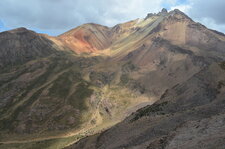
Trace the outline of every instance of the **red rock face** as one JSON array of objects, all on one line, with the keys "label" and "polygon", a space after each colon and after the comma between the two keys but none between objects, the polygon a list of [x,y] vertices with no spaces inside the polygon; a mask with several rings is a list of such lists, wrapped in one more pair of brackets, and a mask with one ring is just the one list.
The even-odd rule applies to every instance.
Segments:
[{"label": "red rock face", "polygon": [[99,50],[105,49],[109,47],[110,43],[109,30],[109,28],[102,26],[94,24],[86,24],[82,26],[81,26],[70,31],[64,34],[59,36],[58,38],[70,48],[77,53],[91,53],[96,52]]},{"label": "red rock face", "polygon": [[74,51],[79,54],[82,53],[94,53],[108,48],[113,44],[126,37],[133,32],[139,28],[134,27],[137,22],[137,20],[133,21],[128,22],[121,24],[119,24],[111,28],[95,24],[86,24],[78,27],[67,32],[63,34],[58,37],[57,38],[67,46]]},{"label": "red rock face", "polygon": [[[64,40],[65,44],[66,44],[71,48],[75,50],[75,52],[79,53],[88,52],[94,52],[98,50],[98,49],[94,47],[90,41],[89,42],[90,35],[85,35],[85,34],[83,30],[79,30],[81,31],[76,32],[73,36],[64,38]],[[70,39],[67,39],[68,38]]]}]

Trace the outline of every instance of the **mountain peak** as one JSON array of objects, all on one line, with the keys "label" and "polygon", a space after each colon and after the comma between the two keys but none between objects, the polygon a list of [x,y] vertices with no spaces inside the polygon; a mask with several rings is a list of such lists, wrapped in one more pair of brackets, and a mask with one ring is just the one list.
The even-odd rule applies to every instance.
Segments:
[{"label": "mountain peak", "polygon": [[160,11],[163,13],[167,13],[168,12],[166,8],[164,8]]},{"label": "mountain peak", "polygon": [[167,9],[163,8],[161,11],[161,12],[158,13],[158,15],[163,16],[167,15],[168,13]]},{"label": "mountain peak", "polygon": [[30,30],[24,27],[19,27],[21,28],[18,28],[6,31],[1,32],[1,34],[21,34],[26,33],[34,35],[39,35],[34,31]]},{"label": "mountain peak", "polygon": [[175,9],[170,12],[172,14],[179,14],[184,15],[184,13],[178,9]]},{"label": "mountain peak", "polygon": [[25,32],[30,31],[28,29],[24,27],[19,27],[21,28],[17,28],[9,31],[9,32],[14,33],[21,32]]},{"label": "mountain peak", "polygon": [[169,12],[170,17],[171,16],[179,16],[179,18],[188,19],[188,20],[192,20],[190,17],[183,12],[178,9],[175,9]]},{"label": "mountain peak", "polygon": [[145,20],[151,17],[156,15],[157,14],[150,13],[149,12],[145,18]]},{"label": "mountain peak", "polygon": [[168,10],[165,8],[163,8],[160,12],[156,14],[157,13],[148,13],[145,19],[147,19],[153,16],[162,16],[160,15],[164,16],[168,14]]}]

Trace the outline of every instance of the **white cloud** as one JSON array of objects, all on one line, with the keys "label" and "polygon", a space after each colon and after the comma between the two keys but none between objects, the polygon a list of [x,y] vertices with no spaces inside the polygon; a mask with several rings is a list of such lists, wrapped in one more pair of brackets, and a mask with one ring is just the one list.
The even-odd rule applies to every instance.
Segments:
[{"label": "white cloud", "polygon": [[161,8],[162,3],[166,1],[170,1],[171,2],[176,0],[118,0],[21,0],[23,1],[15,0],[1,0],[0,3],[1,8],[0,11],[0,20],[4,21],[6,26],[10,28],[15,28],[23,26],[33,29],[35,28],[41,30],[49,31],[53,33],[58,34],[68,30],[82,24],[91,22],[105,25],[110,26],[130,20],[145,16],[150,12],[158,12]]},{"label": "white cloud", "polygon": [[188,15],[194,20],[201,23],[209,28],[220,31],[225,33],[225,8],[225,0],[189,0],[185,3],[180,5],[172,6],[171,9],[179,9],[184,12]]},{"label": "white cloud", "polygon": [[198,19],[195,21],[200,22],[209,28],[215,30],[223,32],[225,32],[225,24],[217,24],[214,19],[210,18],[200,18],[202,19]]},{"label": "white cloud", "polygon": [[113,25],[138,18],[142,18],[146,16],[149,12],[155,13],[160,11],[164,7],[173,9],[177,8],[186,13],[195,20],[198,20],[204,23],[207,21],[202,21],[203,18],[214,20],[214,25],[209,26],[209,27],[213,26],[217,29],[221,31],[223,24],[225,24],[225,16],[224,14],[225,0],[215,0],[211,1],[199,0],[186,0],[186,3],[182,0],[0,0],[0,20],[3,21],[6,28],[16,28],[21,26],[40,31],[40,30],[54,34],[59,34],[64,32],[70,29],[82,24],[91,22],[109,26],[113,26]]},{"label": "white cloud", "polygon": [[185,5],[179,5],[171,7],[171,10],[178,9],[183,12],[188,14],[191,8],[192,8],[191,5],[187,5],[189,4]]},{"label": "white cloud", "polygon": [[203,0],[189,0],[189,2],[191,5],[191,10],[189,14],[193,17],[201,19],[202,18],[210,18],[214,20],[217,23],[225,24],[225,14],[224,16],[225,10],[225,0],[207,0],[209,1]]}]

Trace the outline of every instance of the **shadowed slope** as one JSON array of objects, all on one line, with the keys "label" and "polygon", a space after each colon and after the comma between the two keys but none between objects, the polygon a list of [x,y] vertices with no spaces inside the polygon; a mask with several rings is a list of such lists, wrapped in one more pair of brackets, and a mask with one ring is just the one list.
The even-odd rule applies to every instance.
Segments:
[{"label": "shadowed slope", "polygon": [[32,31],[28,30],[24,28],[19,28],[17,29],[0,33],[0,67],[6,67],[9,65],[13,67],[15,65],[22,64],[31,60],[33,60],[39,58],[46,57],[50,55],[55,53],[56,54],[59,49],[53,42],[42,36]]},{"label": "shadowed slope", "polygon": [[225,131],[224,125],[225,111],[224,112],[225,72],[221,64],[214,63],[194,75],[188,80],[169,89],[162,95],[159,101],[151,105],[141,109],[136,112],[117,125],[97,135],[86,138],[71,146],[67,149],[89,148],[94,149],[105,149],[103,148],[112,149],[134,148],[159,149],[164,148],[168,149],[177,148],[182,148],[186,149],[193,148],[195,149],[203,147],[207,149],[214,148],[224,148],[224,133],[220,133]]}]

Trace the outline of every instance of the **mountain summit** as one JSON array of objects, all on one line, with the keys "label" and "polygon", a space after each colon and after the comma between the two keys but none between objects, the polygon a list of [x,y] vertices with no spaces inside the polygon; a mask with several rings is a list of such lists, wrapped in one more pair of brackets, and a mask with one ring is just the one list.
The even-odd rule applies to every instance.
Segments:
[{"label": "mountain summit", "polygon": [[162,11],[156,14],[149,13],[144,19],[138,19],[116,25],[113,28],[91,23],[82,25],[56,37],[41,34],[22,28],[0,33],[0,148],[63,148],[86,149],[144,148],[148,149],[155,148],[224,148],[223,137],[225,112],[224,108],[225,90],[225,34],[211,30],[200,24],[195,22],[185,14],[177,9],[169,12],[164,8]]}]

